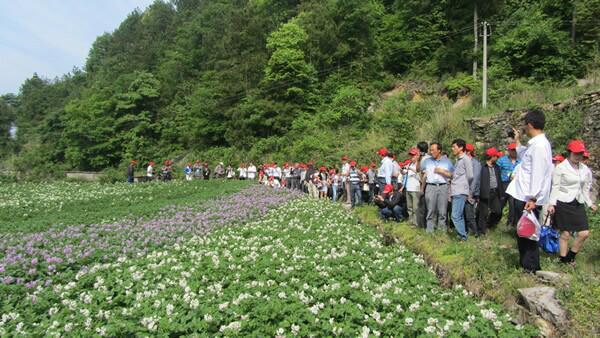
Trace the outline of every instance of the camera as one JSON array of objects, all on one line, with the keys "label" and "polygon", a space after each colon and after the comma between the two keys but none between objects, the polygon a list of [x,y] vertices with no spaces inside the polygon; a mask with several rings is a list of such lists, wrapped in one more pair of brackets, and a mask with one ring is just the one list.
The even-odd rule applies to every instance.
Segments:
[{"label": "camera", "polygon": [[506,133],[509,138],[513,138],[515,137],[515,133],[512,127],[510,127],[510,126],[506,128]]}]

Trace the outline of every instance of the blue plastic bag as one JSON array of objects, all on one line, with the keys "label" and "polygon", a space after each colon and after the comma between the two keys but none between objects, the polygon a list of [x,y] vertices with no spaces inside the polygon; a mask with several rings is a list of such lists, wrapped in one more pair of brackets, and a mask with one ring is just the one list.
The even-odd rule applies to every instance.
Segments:
[{"label": "blue plastic bag", "polygon": [[550,253],[559,253],[559,236],[560,236],[559,232],[550,226],[543,225],[540,232],[540,236],[539,245],[545,252]]}]

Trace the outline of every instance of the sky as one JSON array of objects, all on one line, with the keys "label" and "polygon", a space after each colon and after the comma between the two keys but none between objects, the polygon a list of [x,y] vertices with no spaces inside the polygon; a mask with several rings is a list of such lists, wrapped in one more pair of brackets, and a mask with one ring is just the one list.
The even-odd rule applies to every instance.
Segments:
[{"label": "sky", "polygon": [[113,32],[130,12],[138,8],[143,10],[155,0],[0,0],[0,95],[8,93],[18,93],[21,84],[35,73],[42,77],[51,79],[69,72],[75,67],[83,68],[89,51],[96,37],[106,32]]}]

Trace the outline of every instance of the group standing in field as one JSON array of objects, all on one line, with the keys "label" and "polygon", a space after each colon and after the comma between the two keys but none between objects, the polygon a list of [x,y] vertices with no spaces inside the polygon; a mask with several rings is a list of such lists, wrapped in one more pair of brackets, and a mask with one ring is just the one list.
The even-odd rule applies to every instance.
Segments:
[{"label": "group standing in field", "polygon": [[[504,210],[508,209],[507,224],[516,228],[523,217],[532,212],[544,225],[552,222],[560,232],[560,262],[572,263],[590,233],[585,208],[597,209],[591,198],[592,174],[586,163],[590,157],[584,143],[578,140],[571,141],[566,147],[567,157],[552,154],[551,146],[544,133],[545,117],[543,111],[531,110],[524,116],[522,126],[513,129],[513,142],[506,145],[506,154],[495,147],[487,147],[479,159],[474,146],[459,138],[451,142],[450,149],[455,161],[451,161],[444,146],[438,142],[420,142],[403,156],[382,148],[376,151],[380,161],[361,165],[344,155],[338,165],[317,165],[314,161],[279,164],[275,162],[256,166],[252,163],[241,163],[236,169],[221,162],[211,171],[208,162],[195,161],[184,166],[185,180],[216,178],[248,180],[255,180],[264,185],[303,191],[311,197],[345,203],[352,208],[364,204],[377,205],[381,218],[409,222],[431,234],[453,227],[459,240],[464,241],[470,236],[483,236],[501,221]],[[520,255],[520,264],[527,272],[534,272],[541,269],[539,261],[539,246],[536,239],[518,236],[517,242]],[[171,180],[173,160],[167,160],[157,176],[164,180]],[[150,161],[146,173],[146,180],[156,179],[155,163]],[[133,183],[134,162],[128,168],[128,180]],[[524,146],[520,141],[522,133],[526,133],[530,140]],[[569,239],[576,233],[573,247],[568,248]]]}]

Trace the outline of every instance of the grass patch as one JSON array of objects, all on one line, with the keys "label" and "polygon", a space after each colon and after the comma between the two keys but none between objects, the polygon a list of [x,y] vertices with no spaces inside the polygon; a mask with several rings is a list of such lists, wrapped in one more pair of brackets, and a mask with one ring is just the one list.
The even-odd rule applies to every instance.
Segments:
[{"label": "grass patch", "polygon": [[[533,276],[524,274],[518,266],[518,251],[516,245],[515,231],[502,223],[482,238],[470,238],[465,242],[457,242],[454,233],[447,234],[440,232],[430,235],[422,229],[414,227],[406,223],[387,222],[379,219],[376,207],[366,206],[355,209],[355,214],[365,223],[377,226],[382,231],[397,238],[406,246],[425,257],[438,273],[443,283],[449,285],[457,283],[463,285],[478,296],[503,304],[509,309],[514,308],[518,297],[517,289],[543,284]],[[597,319],[600,312],[600,268],[598,262],[600,251],[600,242],[594,238],[593,234],[600,226],[600,215],[591,215],[590,220],[592,234],[577,257],[576,267],[559,265],[557,256],[541,253],[541,269],[568,274],[571,278],[570,287],[557,287],[558,296],[568,313],[571,323],[570,331],[566,333],[570,336],[585,337],[600,335],[600,324]]]}]

